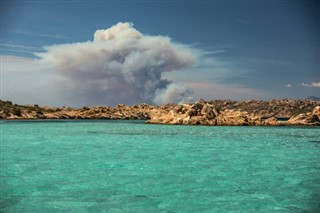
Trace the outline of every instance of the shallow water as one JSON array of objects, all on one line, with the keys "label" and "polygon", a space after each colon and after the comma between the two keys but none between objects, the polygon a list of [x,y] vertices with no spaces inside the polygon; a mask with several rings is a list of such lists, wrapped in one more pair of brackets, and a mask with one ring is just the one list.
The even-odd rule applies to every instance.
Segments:
[{"label": "shallow water", "polygon": [[1,212],[149,212],[294,212],[319,212],[320,182],[320,128],[292,127],[225,127],[191,126],[147,125],[140,121],[75,121],[61,122],[53,121],[33,122],[1,121]]}]

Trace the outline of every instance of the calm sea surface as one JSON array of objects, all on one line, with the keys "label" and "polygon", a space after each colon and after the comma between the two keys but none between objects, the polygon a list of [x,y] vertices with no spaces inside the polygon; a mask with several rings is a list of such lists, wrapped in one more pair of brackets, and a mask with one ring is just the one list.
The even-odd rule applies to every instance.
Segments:
[{"label": "calm sea surface", "polygon": [[320,212],[320,128],[292,127],[222,127],[147,125],[140,121],[55,121],[15,122],[1,121],[1,212],[33,213],[68,212],[104,212],[127,213],[186,212],[194,213],[206,212]]}]

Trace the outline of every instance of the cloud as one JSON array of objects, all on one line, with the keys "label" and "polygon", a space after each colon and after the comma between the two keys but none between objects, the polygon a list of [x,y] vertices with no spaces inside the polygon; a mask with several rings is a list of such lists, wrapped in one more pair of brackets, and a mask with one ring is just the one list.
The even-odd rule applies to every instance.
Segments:
[{"label": "cloud", "polygon": [[265,91],[244,87],[244,86],[236,84],[224,84],[213,81],[207,81],[201,80],[203,81],[193,81],[185,82],[186,86],[194,90],[194,99],[199,99],[201,98],[206,100],[219,99],[244,100],[245,99],[265,99],[270,98],[270,94]]},{"label": "cloud", "polygon": [[226,53],[226,50],[214,50],[210,51],[206,51],[202,53],[205,55],[214,55],[224,53]]},{"label": "cloud", "polygon": [[40,37],[56,39],[68,39],[68,37],[63,35],[57,34],[49,34],[37,32],[24,31],[16,30],[8,30],[6,31],[10,32],[23,35],[34,37]]},{"label": "cloud", "polygon": [[62,99],[63,93],[59,93],[54,82],[62,80],[53,72],[48,72],[48,67],[44,64],[39,64],[39,61],[33,58],[22,57],[5,55],[1,55],[1,99],[13,101],[14,103],[27,104],[36,104],[58,106],[65,101]]},{"label": "cloud", "polygon": [[35,50],[39,50],[39,48],[37,47],[32,46],[24,45],[9,43],[4,43],[0,42],[0,46],[2,46],[16,49],[20,49]]},{"label": "cloud", "polygon": [[21,45],[22,44],[9,43],[5,43],[1,41],[0,43],[0,47],[2,51],[2,53],[8,52],[25,53],[34,54],[32,53],[36,51],[40,51],[43,49],[35,46]]},{"label": "cloud", "polygon": [[185,86],[177,84],[170,84],[167,88],[163,89],[157,89],[155,93],[156,94],[155,97],[154,102],[155,104],[170,103],[182,103],[189,102],[193,101],[193,97],[191,97],[192,94],[190,90],[185,87]]},{"label": "cloud", "polygon": [[[119,23],[109,28],[98,30],[94,33],[93,40],[82,42],[47,46],[33,51],[44,51],[35,53],[38,58],[31,58],[12,56],[1,56],[2,68],[2,83],[3,99],[7,99],[17,103],[35,103],[43,105],[68,106],[100,105],[135,104],[144,102],[150,104],[180,103],[187,102],[201,98],[208,99],[258,99],[272,97],[264,91],[247,87],[238,83],[227,83],[226,79],[233,78],[237,79],[249,76],[247,71],[235,64],[220,57],[212,56],[225,52],[224,50],[208,51],[192,46],[185,45],[172,41],[168,36],[152,36],[143,34],[133,27],[132,23]],[[1,41],[2,46],[19,50],[31,50],[35,47],[18,44],[9,44]]]},{"label": "cloud", "polygon": [[45,64],[48,66],[63,79],[58,86],[60,90],[67,89],[71,99],[79,99],[88,104],[106,104],[113,105],[118,103],[133,104],[144,102],[149,103],[162,104],[172,102],[182,102],[190,98],[191,91],[179,84],[164,78],[163,73],[179,70],[183,70],[191,66],[196,62],[199,54],[190,47],[171,41],[169,37],[163,36],[152,36],[144,35],[134,28],[132,23],[120,23],[117,24],[107,29],[98,30],[95,32],[93,41],[55,45],[44,47],[45,52],[35,53],[39,58],[39,64]]},{"label": "cloud", "polygon": [[291,84],[287,84],[286,87],[289,88],[293,86]]},{"label": "cloud", "polygon": [[312,83],[307,84],[309,83],[301,83],[301,85],[307,87],[311,87],[320,88],[320,82],[310,82]]},{"label": "cloud", "polygon": [[[37,64],[35,59],[23,57],[7,55],[0,55],[1,65],[2,65],[1,74],[14,73],[20,73],[18,74],[27,73],[32,73],[37,72],[41,69],[40,68]],[[41,68],[46,68],[44,67],[43,67]]]},{"label": "cloud", "polygon": [[207,56],[205,51],[204,54],[199,50],[197,50],[200,56],[197,61],[195,65],[191,67],[185,69],[183,75],[180,71],[176,71],[164,73],[164,76],[169,79],[175,81],[183,82],[187,82],[191,80],[205,81],[209,80],[220,81],[225,80],[229,78],[236,78],[243,77],[247,75],[246,71],[240,68],[229,61],[226,61],[220,58],[211,56]]}]

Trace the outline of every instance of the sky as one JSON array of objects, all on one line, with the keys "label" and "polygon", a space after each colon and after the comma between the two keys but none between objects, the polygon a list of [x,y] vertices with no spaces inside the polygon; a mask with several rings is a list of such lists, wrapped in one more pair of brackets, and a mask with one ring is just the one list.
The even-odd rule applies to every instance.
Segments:
[{"label": "sky", "polygon": [[315,1],[197,1],[81,1],[29,1],[1,0],[1,99],[21,104],[34,104],[60,106],[82,106],[150,103],[148,104],[180,103],[199,100],[226,99],[238,100],[251,99],[266,100],[283,98],[304,99],[309,96],[320,96],[320,4]]}]

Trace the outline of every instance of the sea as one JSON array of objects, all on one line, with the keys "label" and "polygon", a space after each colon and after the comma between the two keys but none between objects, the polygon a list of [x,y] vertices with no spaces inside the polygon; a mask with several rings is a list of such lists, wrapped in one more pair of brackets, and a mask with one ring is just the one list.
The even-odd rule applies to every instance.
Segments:
[{"label": "sea", "polygon": [[75,120],[69,121],[57,120],[45,121],[0,121],[1,135],[1,204],[0,212],[17,213],[44,213],[69,212],[80,213],[85,212],[96,213],[101,212],[124,213],[165,213],[258,212],[320,212],[320,127],[255,127],[158,125],[146,124],[142,121]]}]

